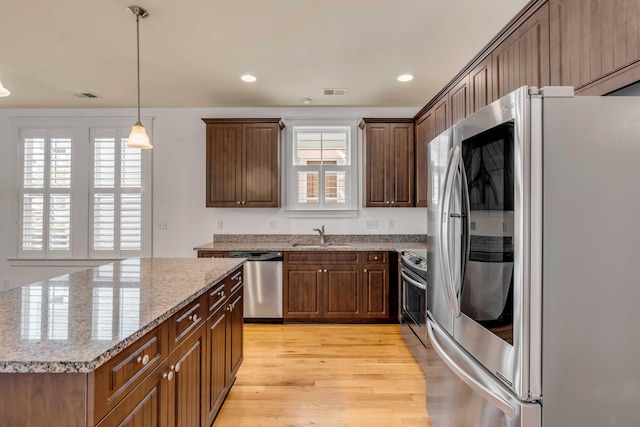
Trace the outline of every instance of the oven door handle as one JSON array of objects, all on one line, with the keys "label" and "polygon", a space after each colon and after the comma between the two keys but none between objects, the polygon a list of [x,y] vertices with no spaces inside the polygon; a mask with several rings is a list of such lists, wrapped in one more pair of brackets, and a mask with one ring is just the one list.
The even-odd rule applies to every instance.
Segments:
[{"label": "oven door handle", "polygon": [[[427,330],[429,340],[435,351],[442,360],[456,376],[486,400],[498,408],[507,415],[510,416],[515,413],[515,409],[510,403],[500,396],[462,367],[449,355],[439,342],[434,331],[434,327],[439,328],[429,319],[427,319]],[[439,330],[439,334],[443,334]],[[460,354],[461,358],[464,355]]]},{"label": "oven door handle", "polygon": [[426,291],[426,285],[422,283],[418,282],[411,278],[407,275],[401,269],[401,274],[402,278],[414,286],[418,288]]},{"label": "oven door handle", "polygon": [[440,225],[439,229],[440,233],[439,244],[440,258],[440,265],[444,281],[444,289],[447,302],[450,311],[456,318],[460,316],[460,311],[457,300],[449,250],[449,228],[450,220],[448,210],[449,212],[454,181],[459,167],[460,157],[460,147],[457,146],[451,149],[450,159],[448,164],[446,177],[444,184],[444,192],[442,202],[440,205]]}]

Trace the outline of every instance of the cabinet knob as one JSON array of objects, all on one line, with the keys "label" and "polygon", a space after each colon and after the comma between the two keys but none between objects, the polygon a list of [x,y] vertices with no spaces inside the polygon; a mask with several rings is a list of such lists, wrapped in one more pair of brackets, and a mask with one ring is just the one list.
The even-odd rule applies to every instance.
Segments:
[{"label": "cabinet knob", "polygon": [[391,201],[391,204],[394,204],[395,202],[396,201]]},{"label": "cabinet knob", "polygon": [[242,203],[239,201],[237,201],[237,205],[240,205]]},{"label": "cabinet knob", "polygon": [[390,202],[388,201],[386,201],[386,204],[390,204]]},{"label": "cabinet knob", "polygon": [[173,380],[174,374],[173,370],[168,371],[170,372],[166,372],[162,374],[163,379],[167,379],[169,381]]},{"label": "cabinet knob", "polygon": [[243,206],[245,203],[246,205],[246,201],[242,201]]},{"label": "cabinet knob", "polygon": [[224,291],[220,291],[219,293],[218,291],[218,296],[222,298],[224,298],[225,294],[225,292]]},{"label": "cabinet knob", "polygon": [[178,363],[175,366],[175,371],[176,373],[179,372],[181,365],[182,364]]},{"label": "cabinet knob", "polygon": [[144,356],[140,356],[136,359],[137,363],[142,364],[143,366],[147,365],[150,359],[149,355],[145,354]]},{"label": "cabinet knob", "polygon": [[326,273],[327,271],[327,269],[324,269],[323,272]]},{"label": "cabinet knob", "polygon": [[367,272],[367,269],[364,269],[364,272]]},{"label": "cabinet knob", "polygon": [[199,319],[199,316],[197,314],[193,314],[193,315],[188,316],[188,320],[195,322]]},{"label": "cabinet knob", "polygon": [[374,260],[378,260],[378,256],[374,256]]},{"label": "cabinet knob", "polygon": [[321,273],[322,273],[322,269],[319,269],[318,272]]}]

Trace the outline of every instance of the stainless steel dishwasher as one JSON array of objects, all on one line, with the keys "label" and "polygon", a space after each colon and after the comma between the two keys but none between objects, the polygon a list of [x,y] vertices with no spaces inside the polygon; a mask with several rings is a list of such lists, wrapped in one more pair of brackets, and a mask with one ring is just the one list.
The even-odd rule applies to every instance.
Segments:
[{"label": "stainless steel dishwasher", "polygon": [[231,251],[230,258],[246,258],[247,261],[244,266],[244,317],[246,321],[261,322],[281,322],[283,318],[283,252],[253,251]]}]

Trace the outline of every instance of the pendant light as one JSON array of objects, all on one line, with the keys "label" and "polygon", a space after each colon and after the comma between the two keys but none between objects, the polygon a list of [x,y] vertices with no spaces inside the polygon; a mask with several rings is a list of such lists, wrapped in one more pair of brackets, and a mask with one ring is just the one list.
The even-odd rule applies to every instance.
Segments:
[{"label": "pendant light", "polygon": [[0,82],[0,97],[6,97],[10,95],[11,93],[9,90],[4,87],[1,81]]},{"label": "pendant light", "polygon": [[133,126],[127,141],[126,146],[132,148],[149,149],[153,148],[145,129],[140,120],[140,58],[139,35],[139,21],[141,18],[145,18],[149,15],[148,11],[141,7],[135,5],[127,7],[127,10],[136,17],[137,49],[137,106],[138,120]]}]

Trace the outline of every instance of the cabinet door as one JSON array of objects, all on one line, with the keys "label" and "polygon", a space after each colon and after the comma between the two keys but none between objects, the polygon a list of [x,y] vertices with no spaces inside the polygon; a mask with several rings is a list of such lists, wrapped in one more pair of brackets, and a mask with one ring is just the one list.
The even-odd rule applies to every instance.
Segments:
[{"label": "cabinet door", "polygon": [[523,85],[542,87],[550,84],[549,45],[549,12],[548,3],[545,3],[513,33],[504,40],[492,53],[494,83],[493,87],[496,95],[496,99],[501,97]]},{"label": "cabinet door", "polygon": [[170,369],[174,370],[174,377],[170,388],[167,408],[170,427],[197,427],[206,425],[202,403],[202,398],[205,388],[205,371],[204,363],[206,356],[206,352],[204,344],[204,328],[201,327],[191,335],[170,355],[169,360]]},{"label": "cabinet door", "polygon": [[342,319],[361,318],[362,314],[361,301],[362,303],[361,286],[361,266],[326,266],[323,270],[323,318],[328,319]]},{"label": "cabinet door", "polygon": [[493,83],[491,71],[491,56],[489,56],[480,63],[470,72],[469,77],[470,113],[474,113],[494,100],[493,95]]},{"label": "cabinet door", "polygon": [[280,129],[278,124],[265,123],[243,124],[242,173],[242,191],[241,206],[246,207],[280,207],[280,162],[279,135]]},{"label": "cabinet door", "polygon": [[168,426],[167,419],[167,408],[165,403],[167,398],[167,390],[172,386],[167,363],[161,364],[153,371],[118,404],[96,427],[110,427],[115,426],[138,427],[164,427]]},{"label": "cabinet door", "polygon": [[455,87],[450,90],[449,95],[449,100],[451,115],[451,125],[452,125],[464,119],[469,115],[470,103],[468,76],[465,76]]},{"label": "cabinet door", "polygon": [[636,0],[550,0],[551,63],[551,84],[574,86],[577,93],[592,95],[602,95],[640,80],[640,40],[638,28],[640,17],[640,2]]},{"label": "cabinet door", "polygon": [[389,123],[372,123],[365,125],[365,168],[366,172],[365,187],[365,205],[368,207],[387,207],[390,203],[389,187],[387,184],[390,171],[389,134]]},{"label": "cabinet door", "polygon": [[283,297],[284,313],[284,319],[316,319],[321,318],[322,314],[322,265],[306,265],[304,266],[286,266],[284,269]]},{"label": "cabinet door", "polygon": [[229,317],[227,321],[227,340],[226,349],[227,353],[226,358],[227,362],[227,379],[226,383],[227,387],[231,387],[243,359],[243,345],[244,307],[243,288],[241,288],[229,297],[228,306]]},{"label": "cabinet door", "polygon": [[416,201],[415,206],[420,207],[425,207],[428,205],[427,198],[428,178],[429,174],[428,169],[428,144],[435,136],[434,115],[433,110],[429,110],[417,121],[415,129],[416,137],[415,161],[416,189]]},{"label": "cabinet door", "polygon": [[389,128],[389,141],[391,165],[388,180],[391,207],[410,207],[414,206],[414,163],[415,156],[414,151],[415,147],[414,140],[414,125],[411,123],[390,123]]},{"label": "cabinet door", "polygon": [[363,312],[364,317],[376,319],[389,317],[389,266],[368,265],[364,265],[363,288],[363,299],[364,303]]},{"label": "cabinet door", "polygon": [[442,99],[437,102],[433,107],[434,115],[435,136],[439,135],[447,129],[450,125],[450,118],[448,108],[448,97],[446,94]]},{"label": "cabinet door", "polygon": [[226,359],[227,325],[228,315],[227,306],[223,305],[207,321],[206,333],[207,353],[205,394],[206,412],[204,416],[207,421],[207,426],[211,425],[224,400],[227,390],[227,372]]},{"label": "cabinet door", "polygon": [[206,167],[206,207],[234,207],[241,203],[241,170],[242,164],[241,160],[242,152],[242,124],[217,124],[207,126]]}]

